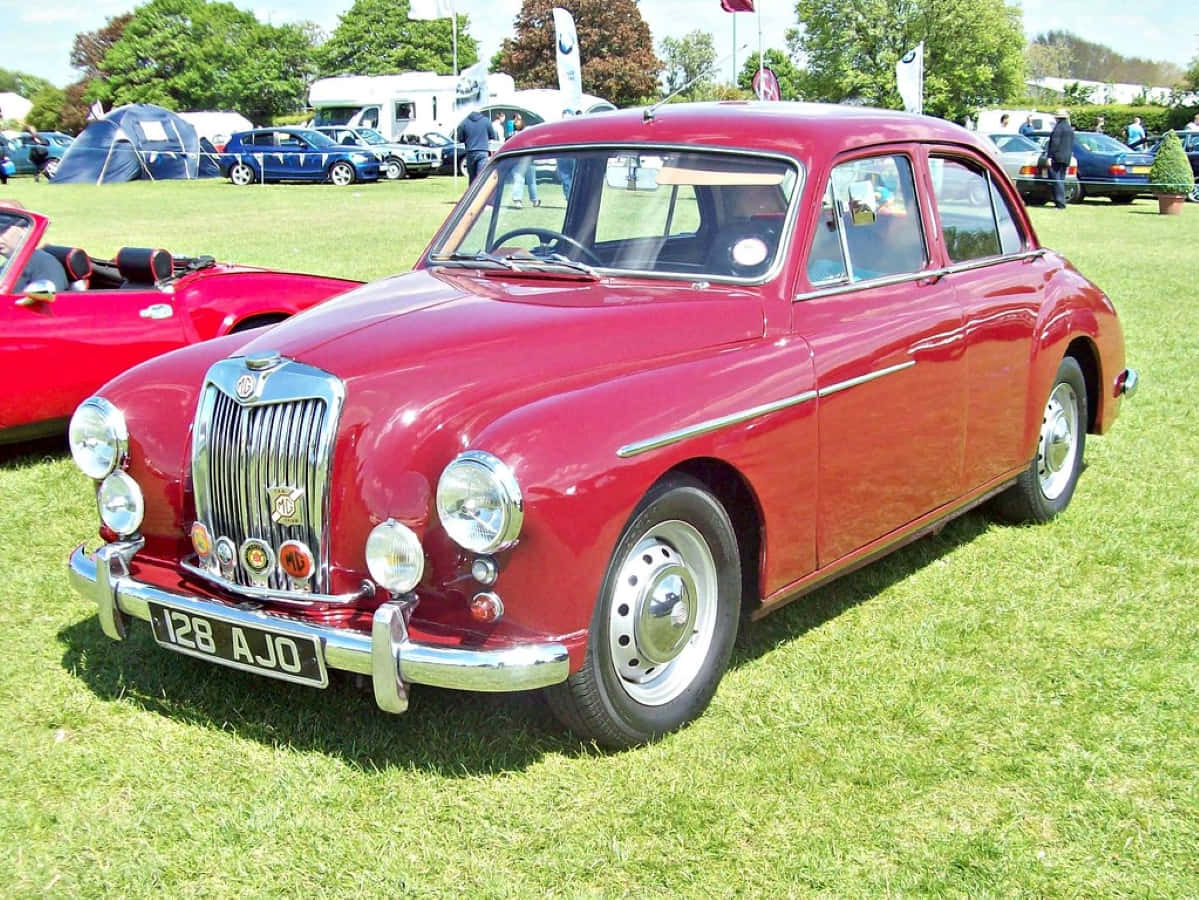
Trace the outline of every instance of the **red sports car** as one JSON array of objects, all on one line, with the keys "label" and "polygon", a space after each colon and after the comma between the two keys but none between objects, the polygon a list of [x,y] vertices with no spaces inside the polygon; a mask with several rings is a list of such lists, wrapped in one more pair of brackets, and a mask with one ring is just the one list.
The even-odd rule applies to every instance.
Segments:
[{"label": "red sports car", "polygon": [[228,333],[277,322],[324,299],[357,286],[360,282],[215,263],[211,257],[174,257],[160,249],[123,248],[113,260],[94,259],[77,247],[39,246],[49,221],[43,216],[22,209],[0,206],[0,366],[4,371],[4,389],[0,394],[0,443],[11,443],[63,431],[73,409],[100,385],[130,367],[160,353]]},{"label": "red sports car", "polygon": [[721,681],[742,616],[758,617],[989,499],[1007,519],[1044,522],[1066,508],[1080,479],[1086,435],[1105,433],[1136,384],[1113,303],[1058,254],[1040,245],[1014,186],[979,137],[938,119],[879,110],[784,103],[681,104],[577,118],[529,129],[507,142],[469,189],[411,274],[370,284],[250,339],[230,338],[173,353],[110,382],[74,413],[69,438],[78,465],[97,482],[102,546],[71,555],[72,584],[97,603],[102,631],[118,640],[140,619],[164,649],[255,674],[323,688],[336,670],[367,677],[381,709],[403,712],[411,683],[481,691],[543,689],[563,723],[606,746],[637,744],[680,727],[702,713]]}]

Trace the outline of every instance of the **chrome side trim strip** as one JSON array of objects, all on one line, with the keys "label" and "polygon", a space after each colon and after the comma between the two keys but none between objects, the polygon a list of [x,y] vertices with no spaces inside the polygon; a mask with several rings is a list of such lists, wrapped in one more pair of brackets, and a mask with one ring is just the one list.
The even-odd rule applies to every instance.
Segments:
[{"label": "chrome side trim strip", "polygon": [[916,360],[907,360],[907,361],[827,386],[818,389],[818,396],[825,397],[906,369],[916,365]]},{"label": "chrome side trim strip", "polygon": [[200,615],[211,615],[253,628],[267,628],[278,633],[319,639],[327,667],[388,680],[375,690],[376,697],[390,698],[393,708],[401,705],[392,663],[379,663],[392,659],[400,681],[461,690],[499,692],[535,689],[562,682],[570,674],[567,647],[559,642],[526,644],[492,650],[476,650],[416,643],[394,629],[395,621],[390,615],[383,617],[379,631],[387,631],[387,648],[377,649],[373,635],[284,618],[259,609],[247,609],[150,585],[121,573],[123,565],[110,568],[111,578],[97,570],[114,556],[132,555],[134,548],[129,544],[107,545],[89,554],[82,544],[71,554],[68,572],[70,583],[82,596],[113,612],[150,622],[149,602],[177,607]]},{"label": "chrome side trim strip", "polygon": [[802,393],[685,427],[650,438],[625,445],[616,450],[619,458],[628,458],[700,435],[705,434],[761,416],[810,401],[817,397],[817,391],[807,391]]},{"label": "chrome side trim strip", "polygon": [[973,260],[939,268],[854,282],[841,282],[794,295],[792,299],[796,302],[831,296],[835,296],[860,290],[891,286],[924,280],[935,281],[950,275],[989,267],[1013,261],[1023,261],[1043,257],[1047,251],[1042,248],[1030,251],[979,260]]}]

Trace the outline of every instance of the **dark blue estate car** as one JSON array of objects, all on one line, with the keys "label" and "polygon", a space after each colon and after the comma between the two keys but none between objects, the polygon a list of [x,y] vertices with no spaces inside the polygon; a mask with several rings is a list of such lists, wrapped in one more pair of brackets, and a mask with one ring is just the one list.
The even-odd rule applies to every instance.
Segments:
[{"label": "dark blue estate car", "polygon": [[[1148,194],[1148,174],[1154,158],[1152,153],[1134,150],[1111,136],[1097,132],[1077,131],[1074,137],[1073,152],[1078,164],[1079,191],[1077,199],[1080,203],[1086,197],[1107,196],[1114,203],[1130,203],[1139,195]],[[1043,147],[1048,141],[1049,133],[1038,133],[1037,138]]]},{"label": "dark blue estate car", "polygon": [[328,137],[314,130],[301,128],[265,128],[233,134],[221,155],[221,172],[235,184],[246,185],[261,181],[304,181],[329,182],[343,186],[359,181],[376,181],[379,176],[379,164],[375,155],[364,148],[340,146]]}]

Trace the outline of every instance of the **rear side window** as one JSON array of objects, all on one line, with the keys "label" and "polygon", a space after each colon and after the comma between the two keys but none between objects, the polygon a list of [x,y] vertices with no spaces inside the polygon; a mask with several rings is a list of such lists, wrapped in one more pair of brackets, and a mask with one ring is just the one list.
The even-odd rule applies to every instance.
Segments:
[{"label": "rear side window", "polygon": [[834,168],[824,196],[808,259],[807,270],[809,281],[814,285],[863,280],[918,272],[926,265],[927,253],[916,198],[911,164],[904,155],[887,155],[853,160]]},{"label": "rear side window", "polygon": [[1023,244],[1022,236],[1005,198],[986,170],[960,159],[934,156],[929,162],[931,179],[940,216],[941,227],[950,260],[954,262],[977,260],[1018,252]]}]

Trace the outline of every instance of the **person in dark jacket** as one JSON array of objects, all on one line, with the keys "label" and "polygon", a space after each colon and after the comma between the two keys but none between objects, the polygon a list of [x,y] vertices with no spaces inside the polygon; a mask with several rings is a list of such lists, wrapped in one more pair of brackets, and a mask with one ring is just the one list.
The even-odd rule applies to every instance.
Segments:
[{"label": "person in dark jacket", "polygon": [[39,182],[49,158],[49,142],[38,134],[37,130],[31,125],[25,125],[28,136],[25,140],[29,147],[29,161],[34,167],[34,181]]},{"label": "person in dark jacket", "polygon": [[1054,206],[1058,209],[1066,209],[1065,178],[1073,152],[1074,130],[1070,124],[1068,111],[1060,107],[1055,114],[1056,122],[1050,136],[1046,150],[1048,156]]},{"label": "person in dark jacket", "polygon": [[490,149],[489,143],[493,133],[491,123],[487,115],[476,109],[470,113],[457,128],[455,140],[465,145],[466,161],[468,176],[468,184],[473,183],[486,162]]}]

